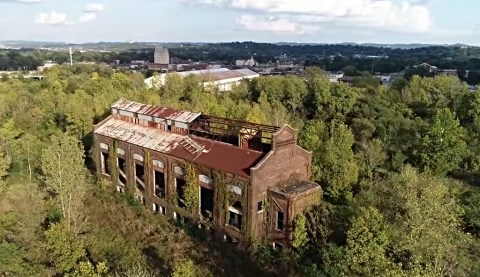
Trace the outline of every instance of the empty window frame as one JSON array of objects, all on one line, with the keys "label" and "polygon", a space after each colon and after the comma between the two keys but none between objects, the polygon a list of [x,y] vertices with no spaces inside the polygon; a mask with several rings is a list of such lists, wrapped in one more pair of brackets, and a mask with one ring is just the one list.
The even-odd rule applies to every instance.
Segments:
[{"label": "empty window frame", "polygon": [[166,194],[165,176],[163,172],[156,170],[154,170],[154,190],[155,196],[159,197],[160,198],[164,198]]},{"label": "empty window frame", "polygon": [[229,214],[229,218],[228,225],[233,226],[241,230],[242,224],[243,209],[241,203],[238,201],[231,206],[230,206],[228,210]]},{"label": "empty window frame", "polygon": [[102,174],[111,176],[111,170],[109,162],[109,154],[107,153],[101,152],[101,158]]},{"label": "empty window frame", "polygon": [[281,211],[277,211],[276,216],[276,229],[280,231],[283,231],[284,229],[284,213]]},{"label": "empty window frame", "polygon": [[275,242],[273,244],[273,249],[279,251],[281,251],[283,249],[283,245],[281,243]]},{"label": "empty window frame", "polygon": [[185,194],[185,190],[186,182],[184,179],[180,178],[175,178],[175,185],[177,196],[178,201],[177,202],[178,207],[182,208],[186,208]]},{"label": "empty window frame", "polygon": [[257,204],[257,212],[262,212],[264,208],[264,203],[263,201],[259,201]]},{"label": "empty window frame", "polygon": [[144,193],[146,188],[145,181],[145,175],[144,166],[136,163],[134,165],[136,184],[138,189],[142,191]]},{"label": "empty window frame", "polygon": [[207,188],[201,187],[200,188],[200,208],[201,214],[203,218],[209,221],[213,220],[214,202],[214,194],[213,190]]},{"label": "empty window frame", "polygon": [[126,166],[126,162],[124,158],[118,156],[117,161],[119,172],[119,180],[122,185],[127,185],[127,177],[126,173],[127,171]]}]

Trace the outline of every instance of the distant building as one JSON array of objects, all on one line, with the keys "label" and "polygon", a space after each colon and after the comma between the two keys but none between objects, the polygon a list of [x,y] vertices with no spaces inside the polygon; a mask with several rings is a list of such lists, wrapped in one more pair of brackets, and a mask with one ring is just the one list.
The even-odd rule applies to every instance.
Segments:
[{"label": "distant building", "polygon": [[340,78],[339,77],[339,82],[340,82],[349,86],[353,86],[355,79],[355,77],[351,76],[344,76]]},{"label": "distant building", "polygon": [[47,61],[43,66],[39,66],[37,67],[37,71],[41,72],[48,68],[54,67],[55,66],[59,64],[52,61]]},{"label": "distant building", "polygon": [[250,59],[246,60],[236,60],[236,66],[247,67],[253,67],[258,66],[258,62],[252,57]]},{"label": "distant building", "polygon": [[442,69],[439,74],[449,76],[458,76],[458,71],[455,69]]},{"label": "distant building", "polygon": [[431,65],[427,63],[422,63],[422,64],[414,66],[414,68],[417,68],[422,67],[428,70],[429,73],[434,73],[432,74],[438,73],[436,72],[440,69],[438,67]]},{"label": "distant building", "polygon": [[154,63],[157,64],[163,64],[161,65],[169,64],[170,62],[169,52],[168,49],[162,47],[158,47],[155,49],[154,56]]},{"label": "distant building", "polygon": [[374,77],[378,78],[384,86],[385,85],[389,85],[391,83],[392,79],[392,75],[374,75]]},{"label": "distant building", "polygon": [[426,69],[427,69],[429,73],[436,75],[442,75],[458,77],[458,73],[457,69],[441,69],[435,66],[433,66],[427,63],[423,63],[421,64],[413,67],[416,68],[422,67]]},{"label": "distant building", "polygon": [[170,65],[166,64],[160,64],[154,63],[156,64],[148,64],[148,67],[146,67],[150,70],[155,71],[165,72],[168,71],[172,69]]},{"label": "distant building", "polygon": [[344,73],[342,72],[335,73],[329,72],[327,72],[326,75],[328,79],[331,83],[338,83],[340,79],[344,77]]},{"label": "distant building", "polygon": [[[230,243],[239,243],[244,247],[255,241],[263,241],[276,248],[291,248],[295,218],[321,201],[323,192],[319,184],[309,181],[311,174],[312,154],[297,145],[298,131],[287,125],[282,127],[263,125],[163,107],[152,106],[121,99],[111,107],[112,114],[94,127],[94,148],[97,176],[109,183],[111,190],[134,195],[143,205],[157,214],[181,223],[188,222],[212,233],[215,237]],[[186,199],[186,189],[195,190],[196,201]]]},{"label": "distant building", "polygon": [[[201,79],[202,83],[205,88],[210,88],[214,87],[219,89],[221,91],[228,91],[232,90],[234,86],[239,84],[242,80],[258,78],[260,75],[252,70],[246,69],[230,70],[226,68],[219,68],[217,69],[200,70],[171,73],[172,74],[177,74],[181,77],[186,77],[190,75],[196,75]],[[153,76],[145,80],[145,83],[148,88],[156,87],[160,87],[164,85],[168,77],[168,73],[164,73],[157,76]]]}]

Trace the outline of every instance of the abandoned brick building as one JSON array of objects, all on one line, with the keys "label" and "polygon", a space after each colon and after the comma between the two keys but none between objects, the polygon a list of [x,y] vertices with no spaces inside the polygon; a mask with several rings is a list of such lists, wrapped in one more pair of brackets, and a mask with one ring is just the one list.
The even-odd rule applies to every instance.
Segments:
[{"label": "abandoned brick building", "polygon": [[128,191],[133,194],[147,207],[160,214],[179,221],[189,221],[220,236],[229,241],[245,244],[255,239],[262,239],[276,247],[290,247],[295,216],[320,200],[322,192],[320,185],[309,181],[311,170],[311,153],[297,146],[297,132],[287,125],[282,128],[233,120],[189,112],[141,104],[121,99],[112,106],[112,115],[95,126],[95,155],[98,177],[109,181],[113,188],[120,192]]}]

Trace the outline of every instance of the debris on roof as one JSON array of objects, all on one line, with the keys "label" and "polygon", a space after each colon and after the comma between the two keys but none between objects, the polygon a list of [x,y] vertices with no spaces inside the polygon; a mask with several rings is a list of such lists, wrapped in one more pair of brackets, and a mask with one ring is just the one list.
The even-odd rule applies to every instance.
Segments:
[{"label": "debris on roof", "polygon": [[[242,148],[226,143],[194,136],[185,136],[162,130],[120,120],[111,117],[95,129],[95,134],[111,138],[120,141],[190,161],[240,176],[246,177],[250,177],[250,168],[254,167],[264,156],[265,154],[261,152]],[[133,106],[132,111],[139,107]],[[118,102],[116,102],[117,107],[121,107]]]},{"label": "debris on roof", "polygon": [[124,111],[162,119],[171,120],[178,122],[186,123],[190,123],[201,115],[201,113],[196,113],[185,111],[181,111],[174,109],[161,107],[134,102],[123,99],[121,99],[113,104],[111,109],[115,109]]}]

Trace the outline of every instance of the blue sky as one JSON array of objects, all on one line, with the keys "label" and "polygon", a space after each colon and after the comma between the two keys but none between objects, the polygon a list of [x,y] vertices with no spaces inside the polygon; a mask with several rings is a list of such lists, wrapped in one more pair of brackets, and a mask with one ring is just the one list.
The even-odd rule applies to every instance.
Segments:
[{"label": "blue sky", "polygon": [[343,42],[413,43],[460,43],[480,45],[480,18],[477,13],[480,7],[480,1],[468,0],[274,0],[104,0],[94,1],[72,0],[0,0],[0,40],[40,40],[73,42],[102,41],[196,41],[215,42],[248,40],[266,42],[318,42],[322,43]]}]

